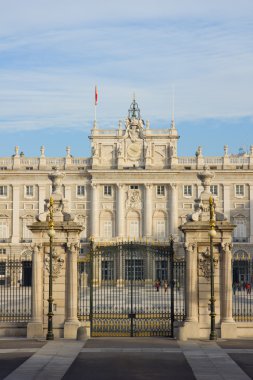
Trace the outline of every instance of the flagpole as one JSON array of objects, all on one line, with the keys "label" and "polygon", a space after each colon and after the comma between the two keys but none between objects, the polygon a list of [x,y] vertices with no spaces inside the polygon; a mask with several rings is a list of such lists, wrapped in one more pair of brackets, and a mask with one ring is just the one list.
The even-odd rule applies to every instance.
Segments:
[{"label": "flagpole", "polygon": [[94,101],[95,99],[94,114],[94,124],[96,127],[97,116],[97,112],[96,108],[98,101],[98,95],[97,84],[95,87],[95,97]]}]

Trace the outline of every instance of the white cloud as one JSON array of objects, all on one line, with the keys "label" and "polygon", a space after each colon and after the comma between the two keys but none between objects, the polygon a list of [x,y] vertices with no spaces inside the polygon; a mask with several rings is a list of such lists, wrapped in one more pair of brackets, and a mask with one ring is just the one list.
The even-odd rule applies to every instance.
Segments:
[{"label": "white cloud", "polygon": [[214,117],[239,117],[252,115],[252,66],[253,62],[252,41],[253,24],[250,18],[253,10],[253,2],[245,0],[232,4],[228,0],[210,2],[182,0],[177,2],[165,0],[144,0],[121,2],[100,0],[93,3],[81,1],[27,1],[10,0],[1,4],[0,22],[1,26],[0,51],[0,127],[21,130],[51,128],[89,128],[93,114],[94,84],[99,84],[99,98],[98,115],[103,125],[116,124],[118,118],[124,118],[131,100],[132,92],[136,92],[144,118],[169,120],[170,114],[170,100],[172,83],[176,88],[176,115],[178,120]]}]

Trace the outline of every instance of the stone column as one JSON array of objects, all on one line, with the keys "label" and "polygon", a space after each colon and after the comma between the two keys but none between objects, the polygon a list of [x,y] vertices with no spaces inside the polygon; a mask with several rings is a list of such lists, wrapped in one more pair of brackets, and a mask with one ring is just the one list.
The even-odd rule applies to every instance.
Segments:
[{"label": "stone column", "polygon": [[147,239],[148,238],[152,237],[152,192],[153,186],[150,184],[145,184],[145,195],[144,214],[144,235]]},{"label": "stone column", "polygon": [[250,243],[253,243],[253,185],[251,185],[249,186],[250,198]]},{"label": "stone column", "polygon": [[33,248],[32,259],[32,317],[27,326],[27,338],[43,337],[43,329],[42,312],[43,294],[42,296],[43,281],[42,272],[43,274],[42,253],[42,246],[35,244]]},{"label": "stone column", "polygon": [[173,183],[169,186],[171,187],[170,198],[170,231],[169,231],[171,235],[178,235],[178,188],[177,184]]},{"label": "stone column", "polygon": [[231,247],[232,249],[231,243],[227,242],[222,244],[222,266],[221,271],[222,269],[221,277],[222,281],[221,302],[221,338],[237,338],[237,331],[235,322],[232,316],[232,260]]},{"label": "stone column", "polygon": [[92,221],[92,235],[94,238],[98,237],[99,217],[99,192],[98,194],[99,189],[97,184],[92,184],[92,205],[91,209]]},{"label": "stone column", "polygon": [[185,293],[186,301],[186,322],[198,322],[198,278],[197,255],[197,246],[193,243],[189,243],[185,246],[186,254],[186,295]]},{"label": "stone column", "polygon": [[45,187],[45,185],[39,185],[39,214],[44,213],[44,204],[46,196]]},{"label": "stone column", "polygon": [[78,275],[77,270],[77,257],[79,249],[78,244],[71,243],[67,243],[66,258],[67,260],[66,271],[66,319],[64,325],[64,338],[71,339],[76,339],[77,335],[77,330],[80,324],[77,318],[77,279]]},{"label": "stone column", "polygon": [[230,185],[224,185],[224,192],[223,196],[224,208],[224,214],[227,218],[229,222],[230,219]]},{"label": "stone column", "polygon": [[197,253],[197,245],[191,242],[185,243],[186,261],[186,287],[185,291],[186,307],[186,319],[183,326],[179,329],[179,339],[184,340],[188,338],[193,339],[199,339],[199,328],[198,317],[199,313],[198,306],[198,276]]},{"label": "stone column", "polygon": [[19,217],[20,203],[19,205],[20,197],[20,190],[19,185],[14,185],[12,189],[13,191],[13,203],[12,222],[12,243],[19,243],[20,236],[19,231],[20,222]]},{"label": "stone column", "polygon": [[124,237],[125,235],[125,214],[124,195],[124,185],[122,184],[118,184],[117,193],[117,209],[116,213],[117,221],[117,236],[120,237]]}]

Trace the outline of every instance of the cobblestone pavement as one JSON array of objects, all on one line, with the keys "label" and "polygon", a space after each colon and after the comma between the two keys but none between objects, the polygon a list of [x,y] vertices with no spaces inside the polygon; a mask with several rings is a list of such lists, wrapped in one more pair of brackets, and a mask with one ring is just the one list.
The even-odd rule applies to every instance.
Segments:
[{"label": "cobblestone pavement", "polygon": [[60,339],[49,342],[42,340],[10,339],[0,339],[0,379],[19,380],[63,379],[68,380],[72,379],[99,380],[133,380],[164,380],[190,380],[194,379],[201,380],[244,380],[253,379],[253,340],[220,340],[216,342],[204,341],[192,341],[182,342],[165,338],[94,338],[84,342]]}]

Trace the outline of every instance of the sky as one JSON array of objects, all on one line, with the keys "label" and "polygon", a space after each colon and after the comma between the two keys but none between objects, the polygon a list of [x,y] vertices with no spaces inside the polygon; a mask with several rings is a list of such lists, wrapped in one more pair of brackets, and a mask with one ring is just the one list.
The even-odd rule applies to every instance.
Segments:
[{"label": "sky", "polygon": [[180,136],[178,151],[179,156],[194,155],[198,146],[202,145],[204,156],[223,155],[223,145],[228,144],[230,153],[237,153],[241,147],[247,152],[253,140],[253,0],[234,1],[222,0],[130,0],[126,1],[110,0],[0,0],[0,157],[11,156],[14,152],[14,146],[18,145],[27,157],[38,156],[41,144],[45,146],[47,156],[65,156],[65,146],[70,145],[74,157],[86,157],[90,155],[89,135],[94,117],[94,86],[98,85],[97,121],[100,129],[116,128],[119,120],[125,120],[134,92],[144,120],[150,120],[151,128],[166,128],[170,127],[172,96],[174,90],[176,125]]}]

